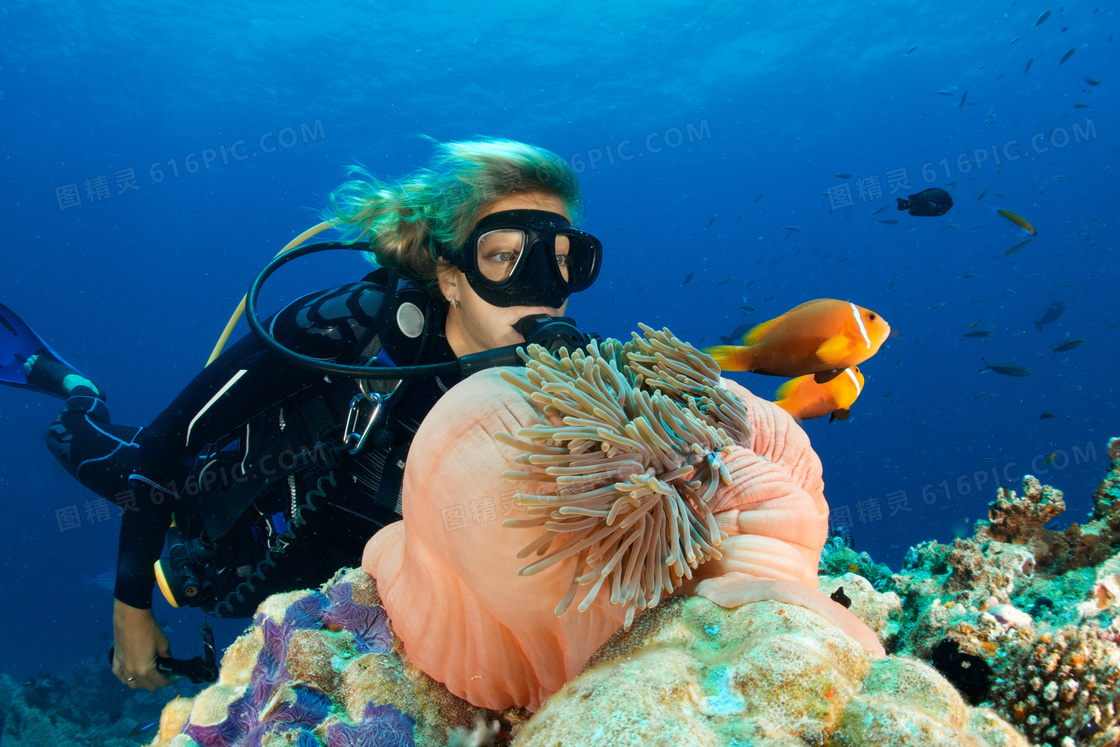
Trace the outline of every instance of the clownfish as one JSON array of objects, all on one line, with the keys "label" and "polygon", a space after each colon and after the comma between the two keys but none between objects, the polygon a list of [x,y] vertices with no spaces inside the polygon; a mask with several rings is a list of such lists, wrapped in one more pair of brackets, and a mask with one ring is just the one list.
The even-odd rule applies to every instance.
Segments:
[{"label": "clownfish", "polygon": [[844,369],[839,375],[825,383],[817,383],[812,375],[806,375],[787,381],[777,390],[775,403],[798,420],[818,418],[830,413],[829,423],[835,420],[847,420],[850,414],[850,409],[861,393],[864,385],[864,377],[857,366]]},{"label": "clownfish", "polygon": [[832,299],[816,299],[799,305],[776,318],[760,324],[749,330],[743,338],[741,346],[724,345],[708,348],[704,351],[713,357],[722,369],[788,377],[816,374],[816,382],[822,383],[836,376],[843,369],[860,364],[875,355],[890,333],[890,326],[879,314],[849,302]]}]

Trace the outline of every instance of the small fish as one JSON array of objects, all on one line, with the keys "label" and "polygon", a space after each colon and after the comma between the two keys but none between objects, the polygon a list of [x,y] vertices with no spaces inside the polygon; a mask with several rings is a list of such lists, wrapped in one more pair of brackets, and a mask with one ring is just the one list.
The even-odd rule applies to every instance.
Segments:
[{"label": "small fish", "polygon": [[978,203],[983,200],[987,193],[987,189],[983,189],[979,195],[978,194],[977,201]]},{"label": "small fish", "polygon": [[833,299],[815,299],[801,304],[780,316],[753,327],[744,338],[742,346],[717,346],[706,350],[724,370],[747,371],[777,376],[796,377],[812,373],[817,375],[817,382],[822,383],[836,376],[842,369],[857,365],[875,355],[890,334],[890,326],[879,314],[849,302]]},{"label": "small fish", "polygon": [[717,215],[712,217],[708,223],[705,229],[705,230],[710,229],[716,220],[718,216],[718,213]]},{"label": "small fish", "polygon": [[939,90],[935,92],[940,95],[951,96],[955,96],[955,91],[951,90]]},{"label": "small fish", "polygon": [[1025,219],[1013,212],[1003,209],[997,209],[997,213],[1015,225],[1024,232],[1033,236],[1038,234],[1036,229]]},{"label": "small fish", "polygon": [[880,214],[886,210],[891,206],[887,204],[882,206],[872,213],[871,215],[876,215]]},{"label": "small fish", "polygon": [[1080,338],[1078,339],[1070,340],[1059,345],[1051,349],[1054,353],[1070,351],[1078,347],[1084,343],[1086,339]]},{"label": "small fish", "polygon": [[1085,82],[1091,86],[1099,86],[1102,80],[1098,78],[1094,78],[1090,76],[1086,75],[1084,78]]},{"label": "small fish", "polygon": [[952,197],[945,190],[938,188],[930,188],[914,194],[909,195],[909,199],[897,198],[898,211],[908,211],[910,215],[928,217],[933,217],[943,215],[949,211],[953,205]]},{"label": "small fish", "polygon": [[927,309],[930,310],[934,310],[942,307],[946,305],[946,302],[940,302],[936,304],[935,304]]},{"label": "small fish", "polygon": [[128,736],[139,736],[152,729],[157,726],[159,722],[157,720],[156,722],[152,722],[146,725],[138,725],[131,729]]},{"label": "small fish", "polygon": [[1034,57],[1031,57],[1026,64],[1024,71],[1024,75],[1027,71],[1028,73],[1035,59]]},{"label": "small fish", "polygon": [[747,313],[752,313],[758,310],[756,307],[749,305],[740,305],[740,309]]},{"label": "small fish", "polygon": [[850,608],[851,604],[851,599],[845,594],[843,586],[839,586],[829,597],[833,601],[846,608]]},{"label": "small fish", "polygon": [[83,572],[83,577],[86,588],[95,585],[112,593],[115,588],[115,570],[108,570],[94,577],[89,576]]},{"label": "small fish", "polygon": [[853,174],[841,172],[843,173],[838,173],[834,176],[837,178],[845,179],[849,179],[853,176],[851,175]]},{"label": "small fish", "polygon": [[744,323],[739,325],[733,330],[729,336],[731,339],[736,340],[736,345],[740,342],[744,336],[754,325],[750,323]]},{"label": "small fish", "polygon": [[1020,37],[1016,36],[1009,42],[1009,46],[1014,44],[1018,41]]},{"label": "small fish", "polygon": [[971,271],[967,271],[966,273],[961,276],[961,279],[969,279],[977,276],[976,273],[975,273]]},{"label": "small fish", "polygon": [[915,46],[910,47],[904,55],[908,56],[918,49],[918,45],[913,45]]},{"label": "small fish", "polygon": [[990,370],[1003,375],[1013,377],[1022,377],[1029,376],[1031,372],[1026,368],[1011,364],[989,364],[982,358],[985,365],[979,372]]},{"label": "small fish", "polygon": [[1063,64],[1067,61],[1074,55],[1078,48],[1074,47],[1067,52],[1063,56],[1059,62],[1059,65]]},{"label": "small fish", "polygon": [[1091,108],[1091,105],[1079,102],[1074,105],[1075,110],[1076,109],[1087,109]]},{"label": "small fish", "polygon": [[1055,301],[1046,310],[1042,318],[1034,323],[1040,332],[1044,326],[1057,320],[1064,310],[1065,301]]},{"label": "small fish", "polygon": [[1040,420],[1052,419],[1057,417],[1055,413],[1049,412],[1043,412],[1039,417]]},{"label": "small fish", "polygon": [[963,108],[967,100],[969,89],[966,89],[963,94],[958,108],[959,110]]},{"label": "small fish", "polygon": [[956,185],[959,181],[959,179],[955,179],[946,183],[949,187]]},{"label": "small fish", "polygon": [[762,199],[764,195],[763,194],[759,194],[753,201],[753,203],[756,203]]},{"label": "small fish", "polygon": [[786,226],[784,227],[787,231],[786,238],[787,238],[795,232],[801,232],[805,229],[797,226]]},{"label": "small fish", "polygon": [[850,414],[850,409],[861,393],[864,385],[864,377],[857,366],[846,368],[838,376],[819,384],[812,374],[798,377],[786,382],[777,390],[775,403],[798,420],[812,419],[830,415],[829,423],[835,420],[847,420]]},{"label": "small fish", "polygon": [[727,283],[732,281],[734,279],[731,277],[729,277],[722,280],[717,283],[717,286],[726,284]]},{"label": "small fish", "polygon": [[972,338],[984,338],[992,336],[994,333],[988,330],[978,330],[966,333],[962,336]]},{"label": "small fish", "polygon": [[686,286],[693,278],[695,274],[694,270],[693,272],[689,272],[682,283],[682,287]]},{"label": "small fish", "polygon": [[1043,464],[1048,465],[1053,463],[1057,458],[1057,453],[1052,453],[1043,460]]},{"label": "small fish", "polygon": [[876,222],[881,223],[879,224],[896,225],[900,223],[900,221],[893,219],[881,219]]},{"label": "small fish", "polygon": [[1007,250],[1003,255],[1005,257],[1013,256],[1022,250],[1029,244],[1034,241],[1034,238],[1030,238],[1016,244]]},{"label": "small fish", "polygon": [[1034,25],[1035,28],[1040,25],[1044,22],[1049,18],[1051,14],[1051,10],[1049,9],[1042,13]]}]

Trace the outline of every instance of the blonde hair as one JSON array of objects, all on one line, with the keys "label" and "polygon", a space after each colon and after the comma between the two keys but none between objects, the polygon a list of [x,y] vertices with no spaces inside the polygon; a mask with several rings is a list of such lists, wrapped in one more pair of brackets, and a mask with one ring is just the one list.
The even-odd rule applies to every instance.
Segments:
[{"label": "blonde hair", "polygon": [[437,259],[441,254],[453,260],[470,235],[478,213],[485,204],[514,193],[537,191],[552,193],[565,202],[574,224],[582,218],[582,198],[577,176],[563,159],[546,149],[510,140],[490,139],[436,144],[437,154],[430,165],[393,184],[379,179],[360,166],[351,167],[348,174],[359,177],[343,184],[330,195],[331,210],[325,216],[334,222],[350,244],[364,239],[370,243],[372,263],[405,273],[438,297]]}]

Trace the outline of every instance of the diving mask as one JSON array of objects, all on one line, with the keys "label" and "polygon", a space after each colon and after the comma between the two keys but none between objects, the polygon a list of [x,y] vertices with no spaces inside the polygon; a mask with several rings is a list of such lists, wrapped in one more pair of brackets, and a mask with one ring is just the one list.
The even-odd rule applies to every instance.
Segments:
[{"label": "diving mask", "polygon": [[561,307],[571,293],[586,289],[594,282],[600,269],[602,253],[601,243],[592,235],[572,227],[567,218],[552,212],[528,209],[517,209],[493,213],[480,220],[465,244],[458,261],[444,256],[464,273],[471,287],[484,301],[498,307],[530,306]]}]

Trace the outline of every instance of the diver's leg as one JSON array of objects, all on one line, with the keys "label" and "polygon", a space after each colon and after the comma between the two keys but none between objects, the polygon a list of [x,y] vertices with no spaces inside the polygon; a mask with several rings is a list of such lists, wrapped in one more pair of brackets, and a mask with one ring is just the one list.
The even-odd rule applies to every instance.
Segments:
[{"label": "diver's leg", "polygon": [[137,445],[134,438],[141,428],[111,424],[103,392],[90,380],[61,361],[45,348],[26,358],[24,369],[27,386],[67,398],[64,408],[51,425],[46,440],[48,448],[62,466],[85,486],[112,502],[128,490],[128,479],[136,463]]}]

